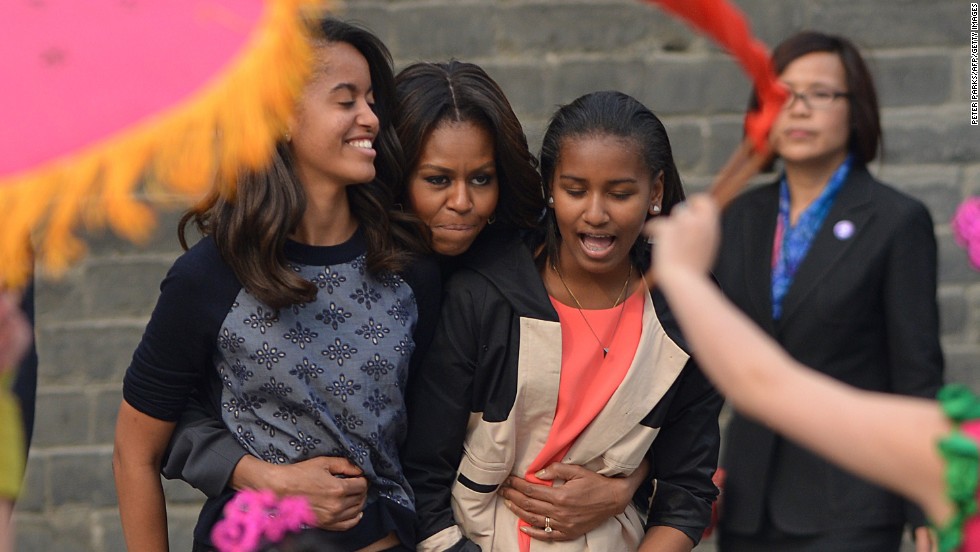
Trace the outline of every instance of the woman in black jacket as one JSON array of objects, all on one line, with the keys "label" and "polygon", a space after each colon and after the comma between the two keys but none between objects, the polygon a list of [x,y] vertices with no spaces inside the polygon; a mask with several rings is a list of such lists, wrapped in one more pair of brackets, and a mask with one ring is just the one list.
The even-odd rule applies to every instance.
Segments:
[{"label": "woman in black jacket", "polygon": [[[800,362],[841,381],[868,390],[933,398],[942,381],[943,360],[940,348],[936,296],[936,246],[930,214],[920,202],[876,180],[866,168],[878,153],[881,132],[877,101],[871,77],[857,49],[844,38],[806,31],[786,39],[773,53],[774,67],[791,93],[770,134],[770,143],[785,169],[778,182],[749,191],[735,201],[723,215],[723,241],[715,274],[731,300]],[[727,473],[721,521],[721,548],[725,551],[897,551],[905,523],[917,528],[918,541],[928,549],[929,537],[920,511],[896,495],[856,478],[795,444],[781,439],[768,427],[736,414],[728,429],[723,465]]]}]

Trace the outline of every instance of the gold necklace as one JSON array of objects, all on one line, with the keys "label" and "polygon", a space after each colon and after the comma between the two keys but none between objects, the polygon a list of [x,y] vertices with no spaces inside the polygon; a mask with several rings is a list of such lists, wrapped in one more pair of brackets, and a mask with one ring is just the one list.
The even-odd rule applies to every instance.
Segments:
[{"label": "gold necklace", "polygon": [[[602,349],[604,358],[608,355],[609,347],[605,346],[589,322],[579,301],[567,284],[557,266],[557,263],[552,263],[551,267],[558,276],[564,288],[575,303],[576,307],[590,331],[593,335]],[[623,287],[619,295],[611,308],[615,308],[623,300],[632,275],[632,263],[629,263],[629,271]],[[613,331],[613,337],[618,330],[625,308],[625,302],[623,302],[616,324]]]}]

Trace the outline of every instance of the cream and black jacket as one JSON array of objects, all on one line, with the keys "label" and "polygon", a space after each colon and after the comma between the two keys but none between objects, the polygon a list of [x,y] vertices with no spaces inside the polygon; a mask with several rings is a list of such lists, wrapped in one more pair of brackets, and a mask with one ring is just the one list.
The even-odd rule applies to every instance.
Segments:
[{"label": "cream and black jacket", "polygon": [[[429,353],[414,376],[409,395],[409,435],[403,453],[403,466],[415,494],[419,525],[419,551],[517,551],[517,520],[495,491],[508,475],[523,476],[546,440],[555,414],[561,367],[561,328],[528,249],[521,240],[497,238],[474,248],[446,286],[441,319]],[[635,550],[649,526],[671,526],[685,533],[696,543],[709,522],[711,505],[718,492],[711,481],[719,450],[718,414],[723,401],[680,345],[676,324],[659,292],[647,295],[641,338],[633,362],[621,386],[568,452],[564,461],[586,467],[606,476],[628,475],[647,457],[651,473],[627,510],[576,541],[553,543],[532,542],[531,550],[616,552]]]}]

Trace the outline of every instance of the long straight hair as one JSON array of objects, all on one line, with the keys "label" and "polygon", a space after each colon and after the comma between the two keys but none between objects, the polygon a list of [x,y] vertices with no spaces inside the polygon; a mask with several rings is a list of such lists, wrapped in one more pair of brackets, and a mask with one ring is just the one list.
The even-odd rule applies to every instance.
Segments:
[{"label": "long straight hair", "polygon": [[[677,203],[684,201],[685,195],[665,127],[656,115],[635,98],[618,91],[603,91],[587,94],[562,107],[553,116],[544,135],[540,156],[542,180],[546,196],[553,180],[555,169],[560,160],[562,146],[571,139],[609,136],[623,139],[635,144],[652,178],[663,172],[664,182],[662,213],[666,216]],[[535,259],[539,269],[543,269],[547,262],[557,260],[561,239],[554,209],[548,208],[545,218],[544,246]],[[641,270],[646,271],[650,264],[650,249],[642,233],[630,250],[630,260]]]},{"label": "long straight hair", "polygon": [[[397,107],[395,128],[404,152],[406,161],[406,178],[419,162],[424,145],[434,129],[445,122],[470,123],[482,127],[493,137],[495,165],[499,183],[499,198],[495,213],[496,223],[485,232],[497,228],[531,229],[537,226],[544,206],[536,160],[530,152],[523,128],[501,88],[482,68],[475,64],[452,60],[444,63],[422,62],[408,66],[396,76]],[[403,186],[397,201],[408,204],[407,186]]]},{"label": "long straight hair", "polygon": [[[244,172],[239,176],[234,197],[214,191],[182,216],[178,228],[178,236],[182,247],[187,250],[186,229],[191,223],[204,235],[212,236],[224,261],[230,266],[246,290],[265,304],[275,309],[311,301],[316,297],[317,287],[291,269],[285,257],[284,248],[288,236],[296,230],[306,210],[307,200],[294,169],[294,160],[287,142],[279,140],[269,166],[265,170]],[[378,153],[375,161],[376,178],[371,182],[346,187],[352,216],[358,221],[367,241],[367,270],[373,274],[402,269],[413,251],[422,250],[421,238],[401,219],[393,221],[389,209],[393,202],[393,184],[401,181],[404,165],[401,151],[391,123],[394,97],[394,80],[391,55],[382,42],[367,30],[339,20],[328,18],[319,21],[315,41],[323,44],[348,43],[363,55],[368,64],[375,101],[374,108],[380,123],[374,146]]]}]

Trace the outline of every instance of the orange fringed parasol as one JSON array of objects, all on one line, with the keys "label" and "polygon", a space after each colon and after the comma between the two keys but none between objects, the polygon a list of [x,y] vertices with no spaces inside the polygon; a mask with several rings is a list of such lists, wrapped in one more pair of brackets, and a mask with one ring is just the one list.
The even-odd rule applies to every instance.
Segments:
[{"label": "orange fringed parasol", "polygon": [[85,245],[72,233],[77,226],[106,227],[135,242],[145,238],[154,224],[153,210],[133,195],[142,181],[155,190],[190,199],[199,197],[215,183],[231,193],[233,176],[239,169],[260,167],[266,162],[307,75],[310,50],[303,14],[323,7],[323,0],[88,0],[12,0],[0,6],[0,66],[5,84],[0,91],[0,207],[0,288],[21,286],[32,271],[32,242],[40,265],[57,273],[82,255]]}]

